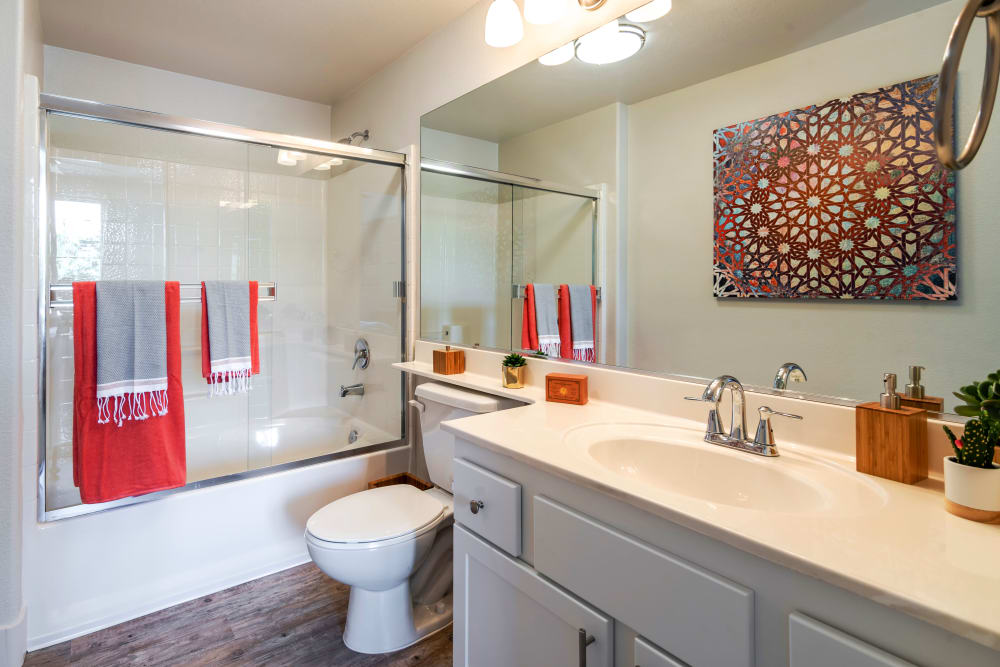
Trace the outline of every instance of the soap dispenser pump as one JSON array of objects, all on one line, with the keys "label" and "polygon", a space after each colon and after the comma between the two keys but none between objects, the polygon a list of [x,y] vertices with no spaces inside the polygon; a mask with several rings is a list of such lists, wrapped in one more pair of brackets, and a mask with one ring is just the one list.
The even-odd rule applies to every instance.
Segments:
[{"label": "soap dispenser pump", "polygon": [[887,372],[882,377],[883,389],[878,402],[863,403],[856,406],[856,469],[860,472],[878,476],[895,481],[912,484],[926,478],[928,471],[927,410],[901,405],[902,400],[897,391],[897,375]]},{"label": "soap dispenser pump", "polygon": [[905,387],[905,393],[900,395],[901,403],[902,406],[926,409],[933,412],[944,412],[944,399],[940,397],[928,396],[925,395],[925,388],[921,381],[923,366],[908,366],[909,382]]}]

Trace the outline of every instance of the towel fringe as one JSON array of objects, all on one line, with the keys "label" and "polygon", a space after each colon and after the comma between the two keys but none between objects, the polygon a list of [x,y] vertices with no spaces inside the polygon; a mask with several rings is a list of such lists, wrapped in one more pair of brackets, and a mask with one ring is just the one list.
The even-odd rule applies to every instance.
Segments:
[{"label": "towel fringe", "polygon": [[224,395],[232,395],[238,393],[247,393],[252,389],[251,380],[251,368],[247,368],[236,371],[211,372],[209,382],[210,382],[209,395],[213,397]]},{"label": "towel fringe", "polygon": [[114,422],[118,427],[122,427],[125,421],[143,421],[155,416],[164,416],[168,414],[168,393],[166,389],[138,393],[134,392],[113,396],[97,397],[97,424],[105,424]]}]

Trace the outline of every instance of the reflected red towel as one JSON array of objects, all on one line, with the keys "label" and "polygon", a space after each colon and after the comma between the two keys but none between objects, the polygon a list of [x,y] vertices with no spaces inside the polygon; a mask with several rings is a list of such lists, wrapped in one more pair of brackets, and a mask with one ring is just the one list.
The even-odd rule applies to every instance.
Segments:
[{"label": "reflected red towel", "polygon": [[[573,360],[573,348],[569,288],[567,284],[561,284],[558,290],[558,317],[560,340],[560,358]],[[591,284],[590,289],[592,313],[594,313],[593,321],[595,348],[595,353],[597,339],[596,332],[597,316],[597,310],[596,287]]]},{"label": "reflected red towel", "polygon": [[74,319],[73,477],[83,503],[97,503],[182,486],[186,483],[184,408],[181,368],[179,313],[179,282],[165,282],[165,293],[168,394],[169,412],[160,418],[137,421],[125,421],[122,426],[98,423],[96,394],[97,378],[96,311],[96,291],[94,282],[73,283]]},{"label": "reflected red towel", "polygon": [[[251,375],[258,375],[260,370],[258,320],[259,282],[249,280],[250,337],[251,355]],[[207,383],[212,384],[212,379],[207,306],[205,285],[203,281],[201,285],[201,304],[202,308],[201,327],[202,373]]]},{"label": "reflected red towel", "polygon": [[539,348],[536,319],[534,289],[532,284],[525,285],[525,294],[522,317],[522,328],[521,345],[522,349],[537,351]]},{"label": "reflected red towel", "polygon": [[573,350],[570,306],[569,287],[565,284],[561,284],[558,289],[558,319],[560,339],[560,358],[573,360]]}]

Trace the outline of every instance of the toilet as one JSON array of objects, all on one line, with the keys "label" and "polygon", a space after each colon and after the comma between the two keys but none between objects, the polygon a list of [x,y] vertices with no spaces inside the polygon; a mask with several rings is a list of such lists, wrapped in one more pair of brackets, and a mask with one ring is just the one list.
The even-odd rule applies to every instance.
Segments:
[{"label": "toilet", "polygon": [[356,652],[373,654],[397,651],[449,625],[452,619],[452,461],[454,453],[454,437],[440,428],[440,422],[511,407],[511,401],[443,384],[427,382],[416,387],[414,406],[419,411],[424,452],[430,480],[436,486],[424,492],[406,483],[366,490],[338,499],[315,512],[307,521],[305,539],[311,558],[326,575],[351,587],[344,637],[344,644]]}]

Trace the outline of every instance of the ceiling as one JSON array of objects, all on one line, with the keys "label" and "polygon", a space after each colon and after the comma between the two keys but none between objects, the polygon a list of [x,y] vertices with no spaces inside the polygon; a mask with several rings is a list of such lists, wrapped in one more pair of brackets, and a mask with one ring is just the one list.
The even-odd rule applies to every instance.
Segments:
[{"label": "ceiling", "polygon": [[[757,64],[940,4],[946,0],[765,0],[736,2],[732,0],[674,0],[674,7],[666,17],[644,25],[648,32],[644,49],[628,60],[598,67],[575,60],[552,68],[533,62],[423,116],[422,126],[495,142],[499,142],[615,102],[630,104]],[[945,41],[932,47],[943,51]]]},{"label": "ceiling", "polygon": [[476,4],[478,0],[40,0],[44,39],[46,44],[331,105],[440,27],[452,21]]}]

